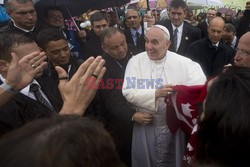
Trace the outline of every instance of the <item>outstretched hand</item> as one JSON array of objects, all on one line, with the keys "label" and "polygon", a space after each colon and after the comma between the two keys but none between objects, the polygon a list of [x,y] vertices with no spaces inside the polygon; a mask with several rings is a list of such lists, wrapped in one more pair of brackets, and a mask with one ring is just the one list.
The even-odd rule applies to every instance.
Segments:
[{"label": "outstretched hand", "polygon": [[40,52],[36,51],[31,53],[19,60],[17,55],[15,53],[11,53],[12,59],[8,70],[6,79],[6,83],[10,85],[14,88],[18,90],[20,90],[27,86],[30,82],[31,83],[34,78],[40,73],[41,73],[47,64],[48,63],[44,62],[46,58],[46,56],[44,52]]},{"label": "outstretched hand", "polygon": [[[60,114],[72,114],[83,115],[86,109],[93,99],[96,93],[99,83],[105,72],[107,68],[103,67],[105,62],[100,55],[98,57],[94,59],[95,58],[91,57],[84,62],[70,80],[65,80],[66,77],[67,79],[67,74],[61,67],[57,66],[56,69],[58,73],[60,81],[58,86],[63,99],[64,103],[62,110],[61,109]],[[97,85],[93,87],[92,85]]]}]

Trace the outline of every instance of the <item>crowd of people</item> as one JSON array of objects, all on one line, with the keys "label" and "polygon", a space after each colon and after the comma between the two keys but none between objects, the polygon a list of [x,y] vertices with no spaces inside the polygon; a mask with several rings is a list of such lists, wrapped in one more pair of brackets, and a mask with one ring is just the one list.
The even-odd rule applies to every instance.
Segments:
[{"label": "crowd of people", "polygon": [[[250,71],[250,8],[250,1],[246,3],[246,9],[235,18],[230,10],[222,17],[215,8],[209,8],[204,18],[198,21],[194,15],[189,12],[186,2],[182,0],[172,0],[164,17],[155,17],[155,11],[142,14],[138,9],[130,8],[124,11],[124,20],[120,22],[117,14],[94,10],[85,15],[91,23],[91,28],[82,25],[76,20],[77,29],[68,28],[63,13],[59,7],[53,6],[46,9],[43,16],[38,19],[36,10],[32,0],[4,0],[4,6],[11,19],[6,25],[0,28],[0,166],[6,167],[25,166],[77,167],[81,166],[96,167],[106,166],[129,167],[153,167],[210,166],[227,167],[246,166],[250,165],[248,158],[249,154],[243,151],[250,148],[250,121],[248,120],[249,110],[250,85],[249,81]],[[190,127],[198,130],[196,136],[183,130],[174,118],[181,119],[175,106],[174,115],[170,111],[171,105],[169,101],[175,101],[179,92],[174,90],[175,85],[182,85],[189,87],[200,85],[204,85],[207,93],[202,107],[197,111],[186,104],[182,107],[197,114]],[[192,148],[194,155],[187,161],[183,158],[186,151],[190,149],[189,142],[190,138],[195,138]]]}]

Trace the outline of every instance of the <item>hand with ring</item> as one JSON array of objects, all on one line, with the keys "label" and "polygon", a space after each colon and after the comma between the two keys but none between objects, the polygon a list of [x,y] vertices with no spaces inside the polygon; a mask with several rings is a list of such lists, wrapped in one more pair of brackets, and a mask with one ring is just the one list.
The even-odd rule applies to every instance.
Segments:
[{"label": "hand with ring", "polygon": [[173,92],[174,92],[172,88],[170,88],[174,85],[168,84],[164,85],[163,86],[163,87],[159,89],[156,90],[155,95],[156,98],[169,96],[173,94]]},{"label": "hand with ring", "polygon": [[[10,62],[9,68],[7,73],[6,82],[14,88],[20,90],[27,86],[28,84],[32,82],[32,81],[37,75],[41,73],[47,64],[47,62],[45,62],[46,58],[47,58],[44,52],[40,52],[36,51],[29,54],[19,60],[18,57],[15,53],[11,53],[12,59],[11,64]],[[34,67],[35,65],[35,69]]]},{"label": "hand with ring", "polygon": [[[97,56],[99,57],[95,58],[91,57],[84,62],[79,68],[77,71],[69,81],[66,78],[67,74],[65,70],[58,66],[56,68],[60,81],[58,86],[64,102],[62,110],[61,109],[60,114],[72,114],[83,115],[86,109],[93,99],[96,93],[97,89],[98,88],[92,88],[89,86],[95,85],[95,87],[98,87],[100,80],[103,76],[106,70],[104,66],[105,61],[103,60],[101,56]],[[95,79],[89,80],[89,78],[94,75]]]}]

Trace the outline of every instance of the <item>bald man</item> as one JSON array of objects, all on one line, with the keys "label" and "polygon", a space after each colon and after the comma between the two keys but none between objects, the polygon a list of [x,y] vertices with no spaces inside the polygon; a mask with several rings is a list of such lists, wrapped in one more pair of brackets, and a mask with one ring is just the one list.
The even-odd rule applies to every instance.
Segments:
[{"label": "bald man", "polygon": [[237,49],[236,54],[234,58],[234,65],[239,66],[245,67],[249,67],[250,69],[250,46],[249,48],[250,44],[250,32],[245,33],[241,38],[240,38]]},{"label": "bald man", "polygon": [[195,85],[204,84],[206,78],[202,71],[201,67],[196,63],[187,58],[168,50],[171,42],[169,33],[166,27],[159,25],[154,25],[145,33],[145,44],[146,52],[143,52],[131,58],[126,68],[122,93],[125,97],[137,110],[141,114],[141,118],[139,122],[134,122],[132,145],[132,166],[135,167],[176,166],[180,166],[181,161],[183,156],[181,146],[185,142],[180,139],[180,130],[173,134],[168,128],[166,118],[166,104],[164,100],[166,96],[170,96],[173,92],[169,85],[177,85],[181,84],[186,85]]},{"label": "bald man", "polygon": [[208,31],[208,37],[197,41],[191,44],[186,54],[186,56],[190,58],[194,61],[198,62],[201,66],[205,74],[208,78],[213,76],[215,75],[223,69],[224,65],[231,63],[232,63],[233,59],[234,51],[231,47],[224,43],[222,39],[223,27],[224,29],[225,24],[224,20],[220,17],[215,17],[209,22]]}]

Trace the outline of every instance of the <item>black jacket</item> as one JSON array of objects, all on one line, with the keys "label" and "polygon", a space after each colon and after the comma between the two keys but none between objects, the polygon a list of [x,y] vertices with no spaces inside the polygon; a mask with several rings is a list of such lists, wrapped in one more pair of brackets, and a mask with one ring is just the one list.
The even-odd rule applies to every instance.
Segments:
[{"label": "black jacket", "polygon": [[[183,30],[182,34],[181,41],[180,45],[177,51],[177,53],[181,55],[185,55],[186,52],[190,44],[200,39],[201,39],[201,33],[200,29],[197,28],[184,21]],[[171,43],[173,43],[173,31],[172,26],[170,20],[163,20],[155,23],[158,24],[165,26],[168,30],[169,30]],[[170,45],[169,49],[170,51],[174,51],[173,45]]]},{"label": "black jacket", "polygon": [[[69,79],[72,78],[72,77],[75,73],[79,67],[83,62],[83,60],[79,59],[76,57],[71,55],[71,56],[68,63],[64,65],[58,65],[61,67],[67,72],[69,71],[68,75]],[[57,70],[56,72],[55,68],[51,62],[49,60],[48,64],[48,68],[47,68],[45,73],[55,81],[58,86],[59,81],[58,78]]]},{"label": "black jacket", "polygon": [[29,32],[25,32],[22,30],[14,26],[13,22],[12,21],[8,21],[10,22],[5,26],[0,29],[0,33],[7,32],[14,32],[27,35],[29,37],[34,40],[36,40],[37,34],[38,34],[40,30],[40,26],[38,25],[35,26],[34,30],[33,30]]},{"label": "black jacket", "polygon": [[224,65],[228,64],[233,62],[234,51],[231,47],[226,44],[221,40],[218,47],[213,46],[209,39],[205,38],[202,39],[191,44],[186,54],[186,56],[190,58],[194,61],[198,62],[201,66],[205,75],[208,77],[214,76],[215,75],[223,69]]},{"label": "black jacket", "polygon": [[[16,95],[0,108],[0,135],[2,135],[14,129],[18,128],[31,121],[40,118],[49,117],[55,114],[57,114],[42,104],[31,98],[20,93],[19,93]],[[57,86],[48,76],[44,75],[36,79],[39,83],[44,94],[45,94],[52,105],[56,112],[60,112],[62,105],[62,100]]]},{"label": "black jacket", "polygon": [[90,30],[87,35],[87,41],[84,45],[85,56],[85,60],[90,57],[92,56],[96,57],[102,54],[103,53],[101,42],[99,37],[95,34],[93,30]]},{"label": "black jacket", "polygon": [[208,25],[206,21],[207,20],[202,20],[204,21],[199,22],[197,26],[197,28],[199,28],[200,29],[202,34],[202,38],[206,37],[207,39],[208,35],[208,32],[207,31]]},{"label": "black jacket", "polygon": [[[106,109],[106,112],[104,116],[107,122],[106,126],[113,137],[117,146],[119,152],[122,160],[125,162],[128,167],[131,166],[131,154],[132,134],[132,130],[133,126],[132,117],[136,110],[131,109],[129,104],[125,98],[122,94],[122,82],[124,77],[125,69],[129,59],[131,58],[131,55],[127,55],[127,56],[124,60],[116,62],[114,58],[107,54],[103,54],[103,57],[106,61],[105,65],[107,70],[103,78],[104,86],[100,88],[99,92]],[[108,79],[112,81],[113,88],[111,87],[107,88],[108,83]]]},{"label": "black jacket", "polygon": [[236,22],[236,35],[238,39],[247,32],[250,31],[250,10],[245,10],[243,15],[240,20]]},{"label": "black jacket", "polygon": [[[84,116],[87,116],[92,118],[93,119],[104,122],[103,118],[102,117],[102,113],[106,112],[105,111],[105,109],[102,103],[98,94],[97,94],[93,100],[87,108],[84,114]],[[71,56],[69,61],[68,63],[63,65],[58,65],[61,67],[67,72],[69,71],[68,76],[70,80],[83,62],[83,60],[76,58],[78,57],[72,56]],[[58,75],[56,70],[55,69],[55,68],[51,62],[48,62],[48,70],[47,68],[46,73],[58,86],[59,82]]]},{"label": "black jacket", "polygon": [[135,54],[137,54],[145,51],[145,45],[144,32],[144,28],[142,28],[142,34],[140,36],[138,46],[135,45],[133,39],[130,29],[126,29],[123,31],[125,36],[126,36],[126,40],[127,44],[131,46],[131,51]]}]

